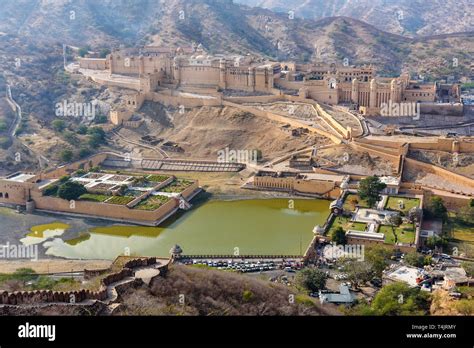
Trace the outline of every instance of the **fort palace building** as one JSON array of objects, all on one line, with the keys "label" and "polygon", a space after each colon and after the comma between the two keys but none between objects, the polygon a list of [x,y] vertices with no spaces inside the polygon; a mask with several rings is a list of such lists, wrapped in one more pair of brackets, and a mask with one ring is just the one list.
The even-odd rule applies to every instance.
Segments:
[{"label": "fort palace building", "polygon": [[134,90],[134,94],[129,96],[122,106],[111,114],[112,123],[119,124],[130,119],[133,112],[140,108],[144,100],[154,100],[151,94],[159,89],[172,91],[178,90],[203,94],[214,94],[227,90],[238,90],[246,93],[275,94],[283,93],[297,95],[302,99],[312,99],[318,102],[333,105],[342,104],[347,105],[365,115],[374,116],[391,116],[381,113],[386,105],[420,104],[423,112],[428,113],[445,108],[452,115],[463,111],[460,102],[460,88],[458,84],[423,83],[418,81],[411,80],[409,74],[405,73],[398,77],[377,77],[375,69],[371,66],[356,67],[332,64],[297,64],[293,62],[274,62],[261,57],[236,55],[208,54],[201,45],[174,48],[149,45],[139,49],[125,49],[115,50],[105,58],[80,58],[77,69],[99,83]]}]

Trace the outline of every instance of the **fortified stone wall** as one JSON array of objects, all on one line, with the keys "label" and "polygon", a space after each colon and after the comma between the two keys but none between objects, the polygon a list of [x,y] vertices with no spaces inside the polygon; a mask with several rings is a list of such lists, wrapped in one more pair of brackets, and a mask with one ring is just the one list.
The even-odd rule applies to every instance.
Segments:
[{"label": "fortified stone wall", "polygon": [[457,196],[446,194],[441,193],[443,192],[434,192],[427,188],[423,189],[424,198],[425,202],[429,202],[430,198],[434,196],[438,196],[442,198],[443,202],[447,209],[457,211],[461,208],[465,208],[469,204],[471,197],[461,196],[457,195]]},{"label": "fortified stone wall", "polygon": [[52,179],[59,178],[62,176],[71,174],[79,169],[88,170],[94,167],[98,166],[106,159],[108,155],[104,153],[100,153],[91,156],[85,159],[69,163],[55,169],[49,170],[41,174],[42,179]]},{"label": "fortified stone wall", "polygon": [[80,58],[79,61],[79,65],[81,69],[103,70],[105,70],[109,69],[109,67],[108,60],[104,58]]},{"label": "fortified stone wall", "polygon": [[0,203],[13,204],[17,204],[24,205],[27,199],[28,199],[29,191],[33,186],[33,184],[24,182],[14,182],[0,179]]},{"label": "fortified stone wall", "polygon": [[170,95],[166,95],[163,93],[158,93],[154,92],[147,94],[146,99],[151,101],[160,103],[168,107],[170,106],[177,107],[183,106],[187,108],[192,108],[204,106],[221,106],[221,98],[191,98],[179,96]]},{"label": "fortified stone wall", "polygon": [[354,142],[348,144],[357,151],[363,152],[367,152],[372,155],[381,157],[391,162],[396,169],[397,175],[398,173],[399,175],[398,170],[400,167],[400,156],[387,153],[380,149],[380,150],[370,146],[368,146],[365,144],[358,144]]},{"label": "fortified stone wall", "polygon": [[281,87],[285,89],[295,90],[299,90],[304,87],[304,82],[302,81],[290,81],[283,79],[275,79],[274,82],[277,87]]},{"label": "fortified stone wall", "polygon": [[319,115],[325,119],[331,126],[334,129],[346,139],[350,139],[351,137],[351,130],[349,127],[347,128],[342,125],[336,120],[328,113],[318,104],[314,105],[313,105],[316,109]]},{"label": "fortified stone wall", "polygon": [[135,209],[131,209],[126,206],[113,204],[82,201],[75,201],[72,209],[69,201],[54,197],[42,196],[40,192],[32,191],[32,198],[35,202],[36,208],[41,210],[57,212],[62,212],[72,214],[77,214],[107,218],[127,222],[131,221],[153,225],[160,220],[178,208],[179,202],[173,198],[161,206],[156,210],[150,211]]},{"label": "fortified stone wall", "polygon": [[321,129],[309,126],[306,124],[295,119],[291,119],[268,111],[258,109],[250,106],[234,103],[227,101],[223,101],[222,104],[226,106],[234,107],[254,114],[258,116],[265,117],[279,123],[285,124],[289,124],[294,127],[298,128],[301,127],[306,128],[311,131],[331,139],[334,143],[339,144],[341,143],[341,139],[335,135]]},{"label": "fortified stone wall", "polygon": [[457,103],[459,104],[450,104],[428,103],[420,103],[420,113],[424,115],[434,115],[457,116],[463,116],[464,111],[463,104]]},{"label": "fortified stone wall", "polygon": [[[140,258],[138,259],[133,259],[125,263],[121,270],[108,275],[101,280],[101,288],[97,291],[86,290],[68,291],[62,292],[47,290],[25,291],[11,292],[3,291],[0,295],[0,304],[15,305],[30,305],[46,303],[62,303],[65,305],[73,305],[88,300],[96,300],[103,301],[107,299],[108,294],[107,287],[113,283],[118,282],[128,277],[132,277],[134,273],[133,269],[139,267],[148,266],[156,264],[156,258]],[[159,267],[161,273],[166,273],[167,264]]]},{"label": "fortified stone wall", "polygon": [[409,158],[405,158],[405,168],[413,172],[423,172],[432,173],[441,177],[453,183],[468,187],[474,189],[474,180],[464,176],[430,164],[419,161]]}]

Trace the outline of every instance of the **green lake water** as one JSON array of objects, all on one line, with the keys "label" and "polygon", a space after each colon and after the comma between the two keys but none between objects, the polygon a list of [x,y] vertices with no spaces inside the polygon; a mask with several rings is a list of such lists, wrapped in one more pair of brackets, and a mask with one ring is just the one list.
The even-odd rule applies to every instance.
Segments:
[{"label": "green lake water", "polygon": [[46,254],[69,258],[94,259],[112,259],[121,254],[148,256],[168,257],[170,248],[175,244],[180,244],[185,254],[234,254],[237,250],[240,255],[256,254],[275,255],[298,255],[304,253],[313,236],[312,229],[317,224],[323,224],[329,213],[329,201],[323,200],[285,199],[261,200],[211,201],[202,204],[167,221],[162,227],[149,227],[113,225],[105,227],[97,227],[83,232],[73,239],[65,240],[57,237],[42,244],[47,248]]}]

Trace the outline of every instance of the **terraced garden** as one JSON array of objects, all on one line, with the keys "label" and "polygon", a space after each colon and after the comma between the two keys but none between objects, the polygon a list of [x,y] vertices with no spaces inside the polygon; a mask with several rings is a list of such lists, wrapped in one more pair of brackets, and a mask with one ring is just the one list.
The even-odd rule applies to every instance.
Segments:
[{"label": "terraced garden", "polygon": [[[390,196],[387,201],[385,207],[385,209],[390,210],[399,211],[403,213],[403,216],[407,214],[409,210],[415,207],[419,207],[421,201],[417,198],[409,198],[397,196]],[[402,208],[399,208],[401,204]]]},{"label": "terraced garden", "polygon": [[175,181],[159,191],[170,193],[179,193],[183,191],[189,186],[192,184],[192,181],[187,180],[183,179],[176,179]]},{"label": "terraced garden", "polygon": [[170,200],[170,198],[165,196],[155,195],[151,195],[145,199],[135,206],[134,209],[144,210],[151,211],[158,209],[161,206]]},{"label": "terraced garden", "polygon": [[358,194],[349,193],[346,197],[344,201],[343,208],[345,210],[351,211],[355,211],[356,207],[356,206],[364,208],[369,208],[368,204],[357,195]]},{"label": "terraced garden", "polygon": [[[395,233],[397,237],[397,243],[415,243],[415,232],[412,224],[403,224],[398,227],[395,227]],[[395,244],[395,237],[393,233],[392,226],[383,225],[379,227],[378,232],[385,234],[385,243],[390,244]]]},{"label": "terraced garden", "polygon": [[335,230],[339,227],[342,227],[344,231],[353,230],[361,231],[365,231],[367,225],[364,223],[350,221],[350,218],[342,216],[337,216],[334,220],[328,232],[329,235]]},{"label": "terraced garden", "polygon": [[129,203],[135,199],[137,197],[129,196],[113,196],[105,203],[112,204],[121,205],[125,205]]},{"label": "terraced garden", "polygon": [[105,195],[89,193],[87,193],[80,196],[79,199],[85,201],[99,202],[103,202],[111,197],[110,195]]}]

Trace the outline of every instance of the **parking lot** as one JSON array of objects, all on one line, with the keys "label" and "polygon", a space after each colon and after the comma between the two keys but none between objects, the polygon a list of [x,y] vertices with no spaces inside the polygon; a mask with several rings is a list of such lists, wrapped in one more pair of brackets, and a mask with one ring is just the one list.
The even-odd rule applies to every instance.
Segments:
[{"label": "parking lot", "polygon": [[291,273],[293,273],[297,270],[301,269],[303,265],[300,261],[294,260],[285,260],[281,259],[273,260],[254,260],[256,259],[248,260],[219,260],[215,259],[211,260],[191,259],[179,260],[179,262],[187,265],[200,265],[215,268],[221,270],[235,271],[242,273],[258,273],[279,270]]}]

